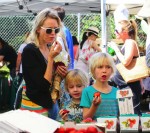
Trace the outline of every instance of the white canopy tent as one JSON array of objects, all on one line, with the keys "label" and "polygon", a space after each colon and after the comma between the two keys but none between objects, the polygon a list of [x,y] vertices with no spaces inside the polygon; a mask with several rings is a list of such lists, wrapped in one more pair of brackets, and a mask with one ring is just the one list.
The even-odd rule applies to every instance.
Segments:
[{"label": "white canopy tent", "polygon": [[[111,12],[115,10],[117,5],[120,4],[125,4],[126,6],[129,10],[130,14],[136,14],[139,9],[140,9],[142,5],[144,0],[122,0],[124,1],[118,0],[0,0],[0,15],[16,15],[25,14],[33,12],[38,12],[43,9],[47,7],[59,6],[63,6],[65,9],[67,13],[100,13],[101,9],[101,4],[104,3],[106,4],[106,11],[111,11]],[[22,7],[20,6],[21,4],[22,6]]]}]

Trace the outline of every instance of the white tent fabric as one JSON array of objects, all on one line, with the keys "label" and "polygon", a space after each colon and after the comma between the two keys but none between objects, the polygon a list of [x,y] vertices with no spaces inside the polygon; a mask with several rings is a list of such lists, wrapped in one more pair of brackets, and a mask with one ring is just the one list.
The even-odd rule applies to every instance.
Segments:
[{"label": "white tent fabric", "polygon": [[[102,0],[0,0],[0,15],[16,15],[39,12],[41,10],[47,7],[59,6],[63,6],[65,9],[67,14],[68,13],[100,13],[101,9],[101,1],[104,1]],[[126,4],[126,6],[129,10],[130,15],[131,14],[135,14],[138,12],[142,5],[144,0],[122,0],[124,1],[118,0],[105,0],[106,6],[106,11],[110,11],[111,12],[115,10],[118,4],[123,3],[121,4]],[[23,6],[23,10],[19,9],[19,5],[21,5]]]}]

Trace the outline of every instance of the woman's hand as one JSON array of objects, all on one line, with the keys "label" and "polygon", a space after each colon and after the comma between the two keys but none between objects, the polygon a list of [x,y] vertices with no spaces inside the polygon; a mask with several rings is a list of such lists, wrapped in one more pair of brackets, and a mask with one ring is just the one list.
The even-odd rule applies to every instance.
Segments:
[{"label": "woman's hand", "polygon": [[56,70],[56,71],[62,78],[66,78],[65,77],[67,74],[67,67],[65,66],[58,66]]},{"label": "woman's hand", "polygon": [[51,47],[50,50],[49,58],[54,58],[62,51],[62,47],[59,42],[55,41]]},{"label": "woman's hand", "polygon": [[112,48],[115,52],[120,51],[116,43],[115,42],[111,42],[107,45]]}]

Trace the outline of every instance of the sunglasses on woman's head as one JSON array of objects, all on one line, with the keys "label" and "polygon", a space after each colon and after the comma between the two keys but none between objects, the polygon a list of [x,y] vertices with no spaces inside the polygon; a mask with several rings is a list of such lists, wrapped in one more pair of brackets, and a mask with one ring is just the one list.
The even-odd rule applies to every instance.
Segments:
[{"label": "sunglasses on woman's head", "polygon": [[40,27],[45,30],[47,34],[51,34],[53,30],[55,33],[55,34],[59,33],[60,29],[61,28],[50,28]]},{"label": "sunglasses on woman's head", "polygon": [[115,31],[115,33],[119,34],[119,32],[116,28]]}]

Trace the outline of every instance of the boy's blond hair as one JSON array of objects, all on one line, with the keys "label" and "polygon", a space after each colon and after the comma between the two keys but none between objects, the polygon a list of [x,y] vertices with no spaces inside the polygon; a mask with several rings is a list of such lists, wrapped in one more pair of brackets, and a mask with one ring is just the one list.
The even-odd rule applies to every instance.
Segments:
[{"label": "boy's blond hair", "polygon": [[70,70],[66,76],[65,81],[65,87],[68,92],[68,83],[73,82],[74,83],[81,84],[85,87],[88,86],[89,82],[89,80],[85,74],[85,73],[80,70],[81,69],[72,69],[74,70]]},{"label": "boy's blond hair", "polygon": [[95,53],[90,59],[89,68],[91,76],[95,79],[95,77],[94,72],[97,67],[101,66],[106,65],[106,64],[110,66],[112,70],[112,75],[115,73],[116,69],[115,64],[112,57],[107,53],[99,52],[97,53]]}]

